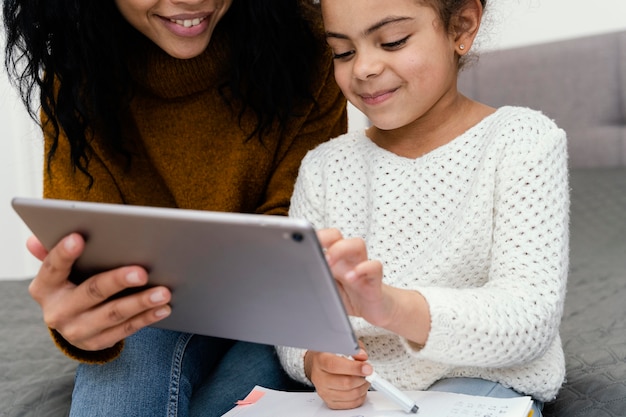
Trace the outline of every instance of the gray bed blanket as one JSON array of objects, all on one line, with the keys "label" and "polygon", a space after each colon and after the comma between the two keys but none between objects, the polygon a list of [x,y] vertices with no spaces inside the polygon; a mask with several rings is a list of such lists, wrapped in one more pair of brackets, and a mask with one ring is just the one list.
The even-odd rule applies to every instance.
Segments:
[{"label": "gray bed blanket", "polygon": [[[572,201],[571,216],[571,269],[561,333],[566,353],[567,381],[556,400],[544,408],[545,417],[595,417],[626,416],[626,169],[578,169],[571,172]],[[67,415],[76,364],[63,356],[54,346],[42,321],[40,309],[27,294],[28,280],[0,281],[0,417],[37,416],[58,417]]]}]

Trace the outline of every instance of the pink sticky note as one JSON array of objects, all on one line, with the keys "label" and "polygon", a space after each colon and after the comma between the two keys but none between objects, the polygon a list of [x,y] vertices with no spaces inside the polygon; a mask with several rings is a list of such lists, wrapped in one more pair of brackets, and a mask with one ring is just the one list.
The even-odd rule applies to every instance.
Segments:
[{"label": "pink sticky note", "polygon": [[239,405],[250,405],[256,403],[264,394],[264,392],[256,390],[253,390],[247,395],[245,399],[241,400],[239,400],[234,404]]}]

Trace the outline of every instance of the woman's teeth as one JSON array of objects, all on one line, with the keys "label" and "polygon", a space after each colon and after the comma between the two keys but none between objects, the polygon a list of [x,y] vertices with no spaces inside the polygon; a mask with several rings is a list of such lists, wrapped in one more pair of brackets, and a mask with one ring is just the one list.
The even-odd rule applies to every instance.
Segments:
[{"label": "woman's teeth", "polygon": [[170,19],[170,21],[186,28],[187,28],[198,25],[199,24],[205,19],[203,18],[196,18],[194,19],[186,19],[184,20]]}]

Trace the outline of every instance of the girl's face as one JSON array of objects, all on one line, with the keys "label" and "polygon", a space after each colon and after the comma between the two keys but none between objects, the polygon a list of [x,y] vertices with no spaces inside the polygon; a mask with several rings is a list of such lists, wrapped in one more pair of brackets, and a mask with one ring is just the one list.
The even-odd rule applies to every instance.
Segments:
[{"label": "girl's face", "polygon": [[117,6],[121,13],[128,22],[167,53],[175,58],[186,59],[196,57],[206,49],[217,24],[228,10],[233,0],[115,0]]},{"label": "girl's face", "polygon": [[322,10],[328,42],[335,56],[334,63],[336,81],[348,100],[366,115],[375,126],[382,130],[391,130],[410,125],[456,95],[457,59],[454,51],[458,51],[454,36],[446,32],[435,10],[415,0],[322,0]]}]

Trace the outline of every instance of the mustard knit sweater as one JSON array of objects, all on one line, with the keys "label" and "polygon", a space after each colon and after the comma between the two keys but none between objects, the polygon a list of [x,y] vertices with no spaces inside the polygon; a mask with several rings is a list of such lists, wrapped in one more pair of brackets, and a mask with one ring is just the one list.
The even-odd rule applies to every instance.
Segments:
[{"label": "mustard knit sweater", "polygon": [[[276,129],[261,142],[255,137],[245,140],[254,126],[255,116],[246,113],[240,123],[237,112],[227,105],[218,88],[227,75],[221,63],[226,61],[228,52],[218,30],[204,54],[191,60],[175,60],[153,44],[146,42],[145,48],[132,58],[131,71],[137,88],[124,124],[125,141],[133,154],[130,166],[126,163],[126,159],[108,151],[96,133],[92,145],[94,149],[88,168],[94,180],[93,186],[88,188],[89,178],[71,167],[66,137],[61,134],[59,146],[49,170],[44,170],[44,197],[62,199],[220,211],[286,215],[300,161],[308,151],[320,143],[347,131],[346,101],[334,82],[330,56],[321,64],[312,88],[316,101],[299,110],[281,135]],[[121,351],[123,342],[105,351],[88,352],[77,349],[52,330],[53,339],[68,356],[84,362],[101,363],[114,359]],[[45,150],[49,150],[51,143],[50,131],[45,131]]]}]

